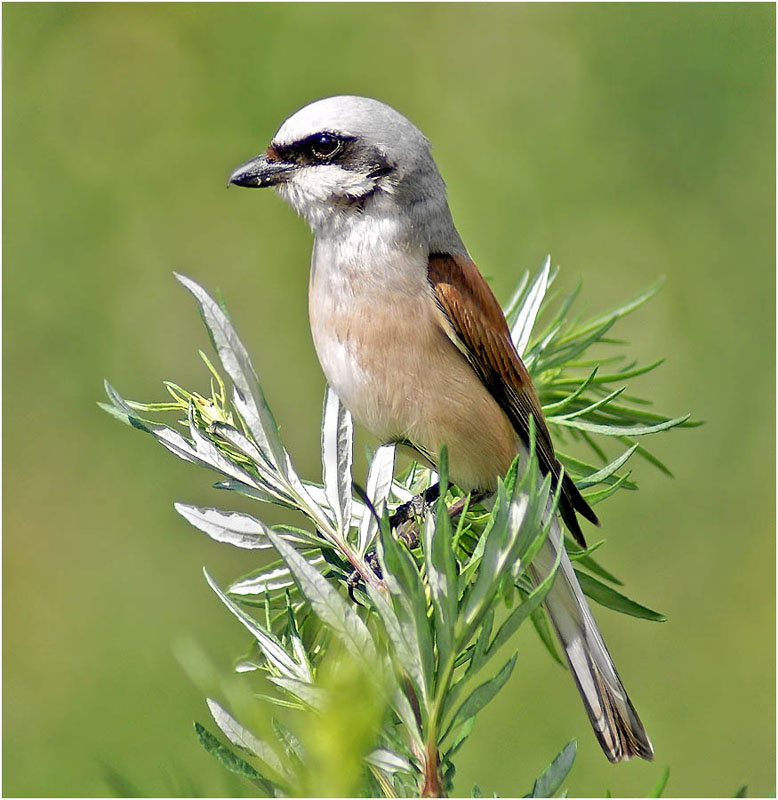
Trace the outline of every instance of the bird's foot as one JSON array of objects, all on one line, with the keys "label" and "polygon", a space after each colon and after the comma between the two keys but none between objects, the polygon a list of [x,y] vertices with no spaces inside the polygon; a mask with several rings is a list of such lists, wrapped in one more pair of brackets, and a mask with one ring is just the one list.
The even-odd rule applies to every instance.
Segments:
[{"label": "bird's foot", "polygon": [[[414,550],[420,543],[420,522],[440,496],[439,484],[435,484],[426,490],[412,497],[410,501],[398,507],[389,519],[391,530],[396,539],[404,544],[410,550]],[[466,506],[470,506],[487,496],[487,492],[473,492],[468,496],[458,499],[448,509],[449,516],[455,520]],[[371,551],[365,557],[366,563],[379,578],[383,577],[376,551]],[[362,582],[358,570],[353,570],[347,580],[349,596],[354,600],[353,590]]]}]

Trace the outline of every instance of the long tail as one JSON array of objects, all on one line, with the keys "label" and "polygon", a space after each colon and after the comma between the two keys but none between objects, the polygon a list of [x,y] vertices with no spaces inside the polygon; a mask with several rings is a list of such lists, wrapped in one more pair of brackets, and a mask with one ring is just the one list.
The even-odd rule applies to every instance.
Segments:
[{"label": "long tail", "polygon": [[549,573],[555,562],[559,546],[563,548],[562,557],[553,585],[544,602],[545,608],[561,643],[596,736],[605,754],[612,763],[637,756],[650,761],[653,757],[653,746],[623,686],[581,589],[563,545],[560,527],[555,518],[546,540],[529,568],[530,577],[537,583]]}]

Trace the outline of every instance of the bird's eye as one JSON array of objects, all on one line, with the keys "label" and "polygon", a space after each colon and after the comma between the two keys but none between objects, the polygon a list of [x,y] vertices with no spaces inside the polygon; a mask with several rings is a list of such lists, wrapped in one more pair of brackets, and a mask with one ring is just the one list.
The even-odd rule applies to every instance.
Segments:
[{"label": "bird's eye", "polygon": [[315,136],[311,141],[310,145],[312,153],[317,157],[321,159],[328,159],[333,157],[341,149],[342,143],[338,138],[330,134],[322,133]]}]

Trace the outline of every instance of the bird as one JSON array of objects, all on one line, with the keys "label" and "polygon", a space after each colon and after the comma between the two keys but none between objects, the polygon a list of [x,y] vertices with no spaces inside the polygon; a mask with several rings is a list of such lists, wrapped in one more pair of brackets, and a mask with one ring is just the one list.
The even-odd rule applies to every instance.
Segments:
[{"label": "bird", "polygon": [[[314,235],[307,302],[313,343],[328,384],[356,420],[382,442],[406,444],[433,467],[443,444],[447,448],[450,480],[466,491],[492,494],[516,456],[527,457],[534,426],[535,451],[542,474],[551,474],[554,487],[560,481],[559,516],[576,541],[585,546],[578,515],[597,525],[598,519],[558,461],[535,388],[514,344],[499,303],[470,256],[454,224],[443,181],[425,135],[405,116],[380,100],[344,94],[315,100],[284,119],[264,152],[235,168],[227,184],[250,188],[272,187],[307,223]],[[555,516],[543,545],[528,569],[535,584],[551,571],[561,549],[559,568],[543,604],[563,650],[599,744],[610,761],[653,757],[653,746],[623,686],[566,553],[561,526]]]}]

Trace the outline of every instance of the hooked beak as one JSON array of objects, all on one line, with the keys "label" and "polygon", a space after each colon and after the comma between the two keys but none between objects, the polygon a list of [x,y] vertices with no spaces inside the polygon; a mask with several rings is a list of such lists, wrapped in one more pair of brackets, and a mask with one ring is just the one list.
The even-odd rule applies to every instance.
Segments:
[{"label": "hooked beak", "polygon": [[266,154],[262,154],[239,166],[229,175],[228,185],[235,185],[248,188],[262,188],[279,184],[285,181],[294,171],[295,165],[287,162],[269,160]]}]

